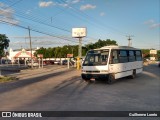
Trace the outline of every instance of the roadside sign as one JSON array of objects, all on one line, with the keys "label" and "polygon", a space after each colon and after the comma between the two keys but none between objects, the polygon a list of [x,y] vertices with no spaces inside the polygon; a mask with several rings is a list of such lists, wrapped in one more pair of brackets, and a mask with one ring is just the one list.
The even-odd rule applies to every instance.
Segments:
[{"label": "roadside sign", "polygon": [[157,50],[150,50],[150,54],[157,54]]},{"label": "roadside sign", "polygon": [[43,58],[43,54],[37,54],[37,57],[42,58]]},{"label": "roadside sign", "polygon": [[67,58],[72,58],[73,56],[73,54],[67,54]]}]

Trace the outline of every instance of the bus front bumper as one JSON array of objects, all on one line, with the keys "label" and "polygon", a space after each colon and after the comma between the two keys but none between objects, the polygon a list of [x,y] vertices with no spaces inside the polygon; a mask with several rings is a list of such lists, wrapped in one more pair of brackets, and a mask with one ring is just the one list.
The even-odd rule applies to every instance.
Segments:
[{"label": "bus front bumper", "polygon": [[108,74],[86,74],[82,73],[81,75],[82,79],[87,80],[93,79],[100,80],[106,80],[108,78]]}]

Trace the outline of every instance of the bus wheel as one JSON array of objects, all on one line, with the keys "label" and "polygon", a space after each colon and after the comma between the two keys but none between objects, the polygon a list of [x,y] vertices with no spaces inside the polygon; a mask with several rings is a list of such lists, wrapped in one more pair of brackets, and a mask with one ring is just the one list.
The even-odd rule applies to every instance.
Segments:
[{"label": "bus wheel", "polygon": [[136,76],[136,70],[133,70],[133,72],[131,76],[129,77],[132,79],[134,79]]},{"label": "bus wheel", "polygon": [[109,74],[107,82],[108,84],[112,84],[115,80],[115,78],[113,74]]}]

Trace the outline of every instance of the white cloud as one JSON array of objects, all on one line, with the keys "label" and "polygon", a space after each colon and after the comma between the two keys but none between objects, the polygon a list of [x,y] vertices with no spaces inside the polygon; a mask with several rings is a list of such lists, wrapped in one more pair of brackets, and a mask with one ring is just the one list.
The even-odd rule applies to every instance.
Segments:
[{"label": "white cloud", "polygon": [[144,24],[153,24],[154,22],[154,20],[152,19],[145,21]]},{"label": "white cloud", "polygon": [[8,8],[6,9],[0,9],[0,15],[7,17],[12,17],[14,12],[12,9]]},{"label": "white cloud", "polygon": [[14,10],[10,8],[6,8],[9,6],[0,2],[0,8],[1,6],[0,13],[0,19],[1,21],[0,22],[6,22],[16,25],[20,22],[17,20],[15,20],[13,14],[14,16]]},{"label": "white cloud", "polygon": [[0,7],[4,7],[5,5],[4,4],[0,2]]},{"label": "white cloud", "polygon": [[48,7],[54,5],[55,5],[52,1],[44,2],[40,1],[42,2],[39,2],[39,7]]},{"label": "white cloud", "polygon": [[80,0],[74,0],[70,3],[75,4],[80,2]]},{"label": "white cloud", "polygon": [[19,24],[19,21],[12,18],[8,18],[2,17],[4,18],[0,17],[0,22],[4,22],[9,23],[13,25],[15,25]]},{"label": "white cloud", "polygon": [[64,7],[68,7],[69,4],[65,3],[66,4],[57,4],[60,6]]},{"label": "white cloud", "polygon": [[105,14],[106,13],[102,12],[101,11],[100,16],[104,16]]},{"label": "white cloud", "polygon": [[58,3],[58,2],[55,4],[63,7],[67,7],[71,8],[71,6],[70,5],[79,3],[81,1],[79,0],[68,0],[63,3]]},{"label": "white cloud", "polygon": [[95,5],[87,4],[86,5],[82,5],[80,8],[80,10],[84,10],[95,9],[97,7]]},{"label": "white cloud", "polygon": [[159,28],[160,27],[160,23],[155,23],[151,25],[150,26],[151,29]]},{"label": "white cloud", "polygon": [[160,23],[156,23],[153,19],[151,19],[144,22],[144,24],[148,26],[149,26],[150,30],[151,29],[159,28],[160,27]]}]

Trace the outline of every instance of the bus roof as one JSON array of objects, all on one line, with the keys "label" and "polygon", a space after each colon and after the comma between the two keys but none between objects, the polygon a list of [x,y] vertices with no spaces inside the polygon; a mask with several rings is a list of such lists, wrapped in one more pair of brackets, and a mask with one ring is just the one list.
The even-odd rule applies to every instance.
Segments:
[{"label": "bus roof", "polygon": [[114,45],[110,46],[105,46],[98,49],[93,49],[95,50],[99,50],[102,49],[100,50],[107,49],[121,49],[134,50],[140,50],[138,49],[133,47],[125,46],[119,46]]}]

